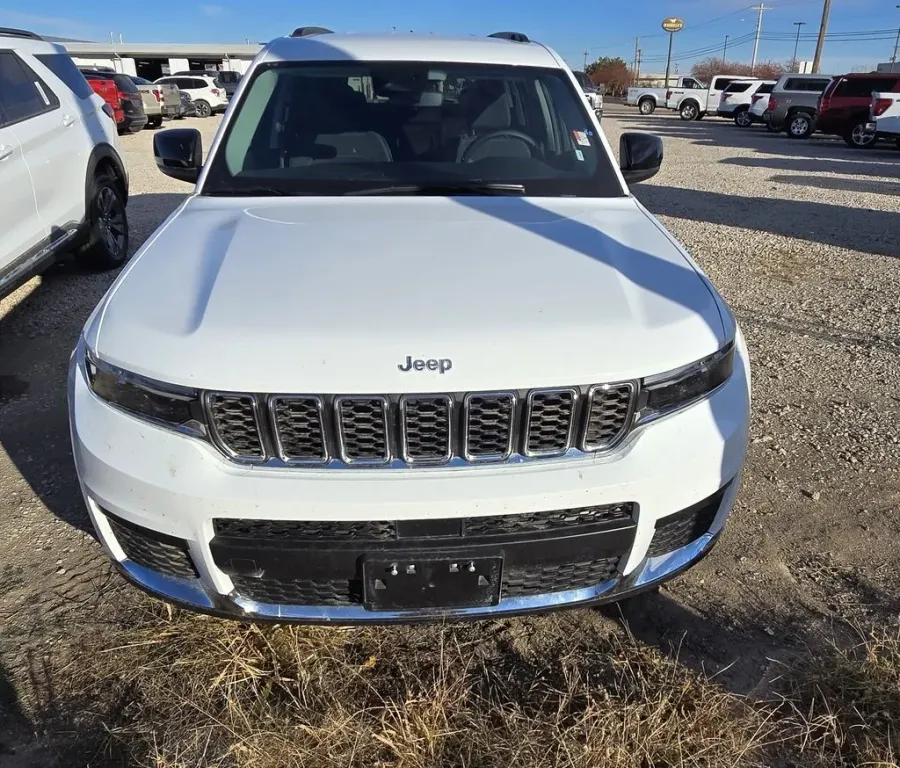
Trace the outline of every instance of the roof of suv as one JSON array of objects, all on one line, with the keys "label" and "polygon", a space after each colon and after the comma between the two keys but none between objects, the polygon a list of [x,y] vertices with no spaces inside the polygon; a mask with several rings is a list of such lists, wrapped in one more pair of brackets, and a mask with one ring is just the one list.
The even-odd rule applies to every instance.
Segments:
[{"label": "roof of suv", "polygon": [[311,36],[276,38],[267,45],[261,57],[261,61],[337,61],[342,60],[459,62],[560,68],[563,63],[552,51],[540,43],[530,42],[526,43],[491,37],[443,37],[427,35],[386,34],[378,35],[347,34],[326,33]]},{"label": "roof of suv", "polygon": [[61,45],[48,41],[29,31],[4,27],[0,27],[0,40],[4,48],[10,47],[17,50],[32,53],[66,53],[66,49]]}]

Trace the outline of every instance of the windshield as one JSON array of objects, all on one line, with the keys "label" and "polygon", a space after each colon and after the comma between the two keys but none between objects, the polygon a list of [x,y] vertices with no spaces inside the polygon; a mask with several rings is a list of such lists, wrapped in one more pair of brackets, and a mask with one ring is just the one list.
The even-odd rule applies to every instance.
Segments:
[{"label": "windshield", "polygon": [[490,184],[527,195],[603,197],[624,195],[610,159],[593,126],[581,96],[563,70],[461,63],[348,61],[274,63],[257,68],[245,89],[210,165],[201,194],[335,195],[352,193],[427,194],[429,189],[447,188],[446,194],[484,191]]}]

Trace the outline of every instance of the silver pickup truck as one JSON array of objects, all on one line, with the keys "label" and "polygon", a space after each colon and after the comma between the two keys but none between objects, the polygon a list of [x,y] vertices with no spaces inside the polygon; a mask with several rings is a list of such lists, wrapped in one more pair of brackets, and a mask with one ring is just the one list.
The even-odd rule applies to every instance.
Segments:
[{"label": "silver pickup truck", "polygon": [[157,128],[162,124],[164,118],[176,118],[181,112],[181,99],[179,91],[176,85],[155,83],[137,76],[129,76],[140,92],[146,113],[148,117],[148,127]]},{"label": "silver pickup truck", "polygon": [[[626,105],[637,106],[641,114],[648,115],[653,113],[658,107],[665,106],[667,88],[632,87],[627,90],[626,97]],[[691,77],[679,77],[673,87],[677,88],[703,90],[707,87],[696,79]]]}]

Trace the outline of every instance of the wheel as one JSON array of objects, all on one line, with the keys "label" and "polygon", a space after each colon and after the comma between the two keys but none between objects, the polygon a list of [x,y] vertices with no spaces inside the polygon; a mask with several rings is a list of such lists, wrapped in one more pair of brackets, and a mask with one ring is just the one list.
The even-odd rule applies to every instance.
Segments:
[{"label": "wheel", "polygon": [[203,118],[209,118],[212,114],[212,110],[210,104],[204,100],[197,100],[193,103],[195,104],[196,112],[197,116]]},{"label": "wheel", "polygon": [[157,117],[153,117],[148,120],[147,127],[155,129],[161,127],[163,120],[162,116]]},{"label": "wheel", "polygon": [[653,113],[656,109],[656,105],[652,98],[645,98],[640,101],[638,106],[640,114],[645,115],[649,115]]},{"label": "wheel", "polygon": [[699,109],[695,102],[691,101],[681,105],[679,112],[680,112],[680,118],[684,121],[692,121],[698,119]]},{"label": "wheel", "polygon": [[735,114],[734,121],[737,126],[743,128],[749,128],[752,124],[751,116],[748,109],[743,109]]},{"label": "wheel", "polygon": [[788,117],[787,130],[789,137],[793,139],[807,139],[813,133],[813,117],[809,113],[803,112],[796,112]]},{"label": "wheel", "polygon": [[845,136],[845,141],[850,147],[859,149],[873,146],[876,141],[876,134],[866,130],[866,121],[862,121],[854,124]]},{"label": "wheel", "polygon": [[89,268],[105,270],[119,268],[127,259],[129,241],[127,216],[124,201],[114,178],[110,173],[101,170],[94,179],[92,194],[88,209],[89,223],[89,240],[76,255],[78,262]]}]

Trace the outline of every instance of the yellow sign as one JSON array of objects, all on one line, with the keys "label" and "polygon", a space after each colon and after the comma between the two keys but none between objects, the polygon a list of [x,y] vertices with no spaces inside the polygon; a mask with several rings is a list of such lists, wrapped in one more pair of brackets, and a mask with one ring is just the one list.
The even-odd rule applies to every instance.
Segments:
[{"label": "yellow sign", "polygon": [[672,33],[680,31],[684,28],[684,21],[676,17],[668,17],[662,21],[662,28],[667,32]]}]

